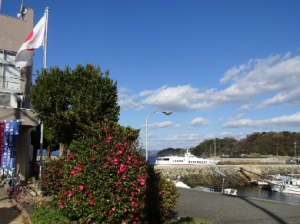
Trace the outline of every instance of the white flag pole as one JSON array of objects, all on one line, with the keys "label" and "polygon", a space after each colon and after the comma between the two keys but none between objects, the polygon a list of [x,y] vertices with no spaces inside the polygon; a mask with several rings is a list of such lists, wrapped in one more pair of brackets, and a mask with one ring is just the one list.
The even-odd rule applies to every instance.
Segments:
[{"label": "white flag pole", "polygon": [[[44,44],[44,53],[43,68],[46,69],[47,55],[47,45],[48,29],[48,17],[49,7],[46,7],[45,13],[46,15],[45,29]],[[40,147],[40,176],[41,178],[42,167],[43,163],[42,165],[43,159],[42,161],[43,155],[43,124],[41,120],[41,130]]]}]

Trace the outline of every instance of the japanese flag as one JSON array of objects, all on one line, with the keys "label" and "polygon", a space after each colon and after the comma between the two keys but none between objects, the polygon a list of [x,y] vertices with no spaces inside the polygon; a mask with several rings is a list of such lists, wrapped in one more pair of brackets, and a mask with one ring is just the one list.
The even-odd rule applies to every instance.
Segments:
[{"label": "japanese flag", "polygon": [[44,41],[45,31],[46,13],[34,28],[24,42],[17,53],[15,60],[15,67],[22,67],[31,66],[33,62],[33,59],[34,49],[38,48],[43,45]]}]

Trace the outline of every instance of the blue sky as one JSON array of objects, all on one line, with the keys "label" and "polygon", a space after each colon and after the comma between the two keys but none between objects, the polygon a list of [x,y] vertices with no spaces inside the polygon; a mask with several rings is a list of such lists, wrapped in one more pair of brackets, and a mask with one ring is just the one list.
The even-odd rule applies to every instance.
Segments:
[{"label": "blue sky", "polygon": [[[154,0],[150,1],[132,0],[124,1],[120,0],[108,1],[97,0],[82,1],[24,0],[24,6],[34,9],[34,26],[40,20],[46,7],[50,7],[49,20],[47,67],[56,66],[63,68],[67,65],[74,69],[77,64],[93,63],[100,66],[103,71],[109,69],[111,78],[118,81],[119,103],[121,107],[120,124],[141,129],[141,141],[145,147],[145,124],[147,115],[153,111],[170,110],[174,112],[169,117],[161,113],[152,114],[148,120],[148,147],[150,151],[160,150],[169,147],[194,147],[206,139],[229,137],[240,139],[253,132],[272,131],[276,132],[283,131],[299,132],[300,118],[300,22],[300,1],[293,0],[287,1],[270,0],[260,1],[221,0],[210,1]],[[15,17],[20,9],[21,1],[2,0],[2,8],[0,13]],[[37,49],[34,58],[34,71],[43,67],[43,49]]]}]

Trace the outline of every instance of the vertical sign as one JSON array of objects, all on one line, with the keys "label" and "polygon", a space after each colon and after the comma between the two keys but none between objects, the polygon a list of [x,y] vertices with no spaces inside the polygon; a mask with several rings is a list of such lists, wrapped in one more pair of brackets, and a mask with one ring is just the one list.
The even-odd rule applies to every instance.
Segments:
[{"label": "vertical sign", "polygon": [[15,121],[10,121],[12,122],[5,122],[4,131],[4,144],[2,152],[1,167],[3,169],[10,169],[14,168],[15,154],[16,147],[17,141],[18,132],[19,128],[19,122]]},{"label": "vertical sign", "polygon": [[0,122],[0,168],[2,165],[2,154],[3,150],[4,138],[4,128],[5,124],[4,122]]}]

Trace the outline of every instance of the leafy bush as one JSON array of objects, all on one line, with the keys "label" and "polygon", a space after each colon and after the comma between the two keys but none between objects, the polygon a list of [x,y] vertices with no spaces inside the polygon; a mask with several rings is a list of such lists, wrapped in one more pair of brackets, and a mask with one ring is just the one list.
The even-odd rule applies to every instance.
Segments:
[{"label": "leafy bush", "polygon": [[[173,185],[162,178],[160,174],[155,173],[153,168],[135,148],[134,141],[128,139],[123,135],[124,131],[115,127],[108,134],[108,129],[104,128],[105,131],[100,134],[97,144],[95,138],[83,138],[72,142],[69,156],[63,167],[63,177],[64,181],[58,195],[58,203],[64,214],[71,220],[81,223],[163,223],[168,221],[169,209],[175,207],[175,201],[178,196]],[[162,220],[157,222],[153,220]]]},{"label": "leafy bush", "polygon": [[57,195],[61,186],[63,181],[63,177],[62,170],[64,163],[65,158],[59,158],[57,159],[53,159],[46,162],[44,164],[42,172],[42,178],[40,184],[43,197],[44,196],[53,196]]},{"label": "leafy bush", "polygon": [[30,216],[31,222],[33,224],[61,224],[70,223],[67,217],[64,216],[62,212],[57,208],[53,208],[48,206],[42,205],[33,205],[34,209],[33,214],[32,212]]},{"label": "leafy bush", "polygon": [[[170,211],[177,207],[176,200],[180,195],[174,183],[165,179],[162,175],[154,170],[153,166],[148,167],[148,178],[147,182],[149,191],[146,198],[146,202],[148,213],[148,219],[150,223],[167,223],[170,219],[169,217]],[[158,197],[154,196],[158,195]]]}]

